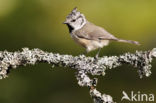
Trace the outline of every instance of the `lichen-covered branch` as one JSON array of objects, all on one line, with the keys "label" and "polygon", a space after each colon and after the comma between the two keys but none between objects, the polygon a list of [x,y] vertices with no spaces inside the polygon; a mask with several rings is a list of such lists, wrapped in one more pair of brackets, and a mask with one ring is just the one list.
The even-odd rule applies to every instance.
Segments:
[{"label": "lichen-covered branch", "polygon": [[87,57],[83,55],[78,56],[66,55],[61,55],[57,53],[50,53],[43,51],[39,49],[34,49],[30,50],[27,48],[23,48],[22,51],[13,52],[3,51],[0,52],[0,79],[7,77],[9,69],[16,68],[19,66],[33,65],[37,63],[44,62],[46,62],[52,65],[52,67],[56,66],[65,67],[69,67],[76,70],[76,77],[80,86],[88,86],[90,89],[90,94],[93,99],[95,103],[114,103],[112,97],[108,95],[104,94],[103,95],[98,91],[97,91],[95,87],[97,84],[97,78],[95,78],[91,79],[88,75],[88,74],[95,75],[100,75],[104,76],[106,74],[106,70],[109,69],[115,68],[122,65],[123,64],[129,64],[135,67],[136,68],[138,68],[138,72],[141,79],[144,75],[145,76],[147,77],[151,75],[151,65],[152,59],[156,57],[156,47],[152,50],[148,51],[135,51],[137,52],[133,54],[131,53],[126,53],[122,55],[118,56],[109,56],[111,57],[105,56],[101,57],[97,59],[96,59],[92,57]]},{"label": "lichen-covered branch", "polygon": [[116,103],[114,102],[113,101],[113,100],[111,96],[110,95],[102,94],[98,91],[95,89],[90,89],[90,94],[93,99],[94,103]]}]

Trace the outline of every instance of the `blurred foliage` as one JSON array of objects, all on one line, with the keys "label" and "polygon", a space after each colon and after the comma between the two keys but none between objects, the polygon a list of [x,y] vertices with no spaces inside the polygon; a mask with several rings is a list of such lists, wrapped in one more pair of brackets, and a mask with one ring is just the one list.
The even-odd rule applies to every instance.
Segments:
[{"label": "blurred foliage", "polygon": [[[139,41],[142,45],[138,47],[138,46],[128,44],[112,42],[110,45],[102,49],[101,55],[117,55],[121,54],[125,52],[133,52],[136,50],[147,50],[151,49],[156,46],[156,5],[156,0],[0,0],[0,51],[6,50],[13,51],[18,50],[24,47],[35,48],[39,48],[51,52],[57,52],[63,54],[67,54],[78,55],[82,53],[84,49],[80,47],[71,39],[66,26],[62,24],[66,17],[73,8],[77,6],[80,11],[85,14],[86,18],[90,21],[94,23],[103,27],[111,33],[120,38],[135,40]],[[44,64],[38,64],[40,65],[32,66],[20,67],[16,70],[12,70],[7,79],[0,80],[0,103],[92,103],[91,99],[88,92],[88,88],[83,88],[78,86],[74,74],[75,70],[70,70],[70,68],[57,68],[51,69],[50,65]],[[156,96],[156,82],[154,82],[156,77],[156,59],[153,63],[153,67],[152,70],[153,74],[148,78],[139,79],[135,69],[133,67],[126,65],[116,69],[108,71],[105,77],[99,77],[98,89],[105,93],[109,94],[113,96],[115,101],[120,102],[123,90],[128,92],[133,91],[139,91],[143,93],[154,93]],[[94,56],[97,51],[88,54],[88,56]]]}]

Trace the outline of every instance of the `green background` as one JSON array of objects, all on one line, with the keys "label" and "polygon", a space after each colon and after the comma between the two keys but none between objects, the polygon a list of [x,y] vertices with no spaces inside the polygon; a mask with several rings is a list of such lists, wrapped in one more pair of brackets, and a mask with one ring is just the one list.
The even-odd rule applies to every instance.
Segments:
[{"label": "green background", "polygon": [[[13,51],[20,50],[24,47],[35,48],[39,48],[46,51],[51,52],[63,54],[71,54],[75,56],[80,54],[84,52],[84,49],[80,47],[71,39],[66,26],[62,24],[66,17],[73,8],[77,6],[80,11],[85,15],[88,20],[98,25],[104,27],[108,31],[118,37],[126,39],[135,40],[139,41],[142,45],[138,47],[134,45],[121,43],[112,42],[109,46],[103,48],[100,55],[102,56],[105,55],[111,56],[112,55],[118,55],[122,54],[126,52],[134,52],[137,50],[149,50],[156,47],[156,0],[0,0],[0,51],[8,50],[9,51]],[[77,85],[77,81],[75,77],[75,70],[71,70],[70,68],[56,68],[51,69],[51,65],[45,64],[37,64],[39,65],[32,66],[20,67],[16,70],[11,70],[9,77],[0,81],[0,103],[92,103],[92,100],[89,95],[88,87],[80,87]],[[131,66],[127,65],[122,66],[112,70],[108,70],[105,77],[98,77],[99,81],[97,89],[104,93],[108,94],[114,97],[114,101],[121,102],[122,91],[125,90],[129,95],[130,91],[145,93],[149,94],[152,93],[156,95],[156,59],[152,63],[152,75],[148,78],[139,79],[139,77],[136,69]],[[97,51],[95,51],[88,54],[88,56],[94,56]],[[139,102],[142,103],[149,103],[147,102]]]}]

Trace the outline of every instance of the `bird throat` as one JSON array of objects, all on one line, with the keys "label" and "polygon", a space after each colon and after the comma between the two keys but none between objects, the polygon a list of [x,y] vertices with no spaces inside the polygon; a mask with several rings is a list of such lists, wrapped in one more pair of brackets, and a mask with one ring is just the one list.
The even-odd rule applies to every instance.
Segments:
[{"label": "bird throat", "polygon": [[69,29],[70,34],[74,29],[71,25],[67,24],[67,25]]}]

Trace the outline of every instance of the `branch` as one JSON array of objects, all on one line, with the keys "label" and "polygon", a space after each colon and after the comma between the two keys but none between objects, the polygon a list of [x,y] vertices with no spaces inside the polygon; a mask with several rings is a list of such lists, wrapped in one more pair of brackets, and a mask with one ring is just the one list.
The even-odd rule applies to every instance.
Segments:
[{"label": "branch", "polygon": [[110,57],[106,56],[96,59],[92,57],[87,57],[83,55],[78,56],[66,55],[61,55],[57,53],[50,53],[43,51],[39,49],[34,49],[30,50],[27,48],[23,48],[21,52],[19,51],[15,52],[1,51],[0,54],[0,79],[6,78],[9,72],[8,71],[13,68],[17,68],[19,66],[33,65],[37,63],[44,62],[45,62],[52,65],[52,67],[58,66],[61,67],[69,67],[76,70],[77,71],[76,76],[79,85],[82,86],[86,86],[90,88],[90,94],[93,99],[95,103],[114,103],[112,97],[108,95],[104,94],[103,95],[98,91],[97,91],[95,87],[97,84],[97,78],[95,78],[91,79],[88,75],[88,74],[95,75],[100,75],[104,76],[106,74],[106,70],[110,69],[115,68],[124,64],[129,64],[135,67],[136,68],[138,68],[138,72],[141,79],[144,76],[149,77],[151,74],[151,69],[152,65],[149,63],[151,63],[153,58],[156,58],[156,47],[152,50],[148,51],[135,51],[137,52],[133,54],[129,53],[126,53],[122,55],[118,56],[112,56]]}]

